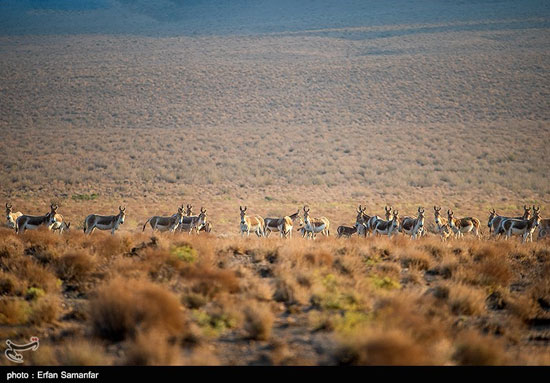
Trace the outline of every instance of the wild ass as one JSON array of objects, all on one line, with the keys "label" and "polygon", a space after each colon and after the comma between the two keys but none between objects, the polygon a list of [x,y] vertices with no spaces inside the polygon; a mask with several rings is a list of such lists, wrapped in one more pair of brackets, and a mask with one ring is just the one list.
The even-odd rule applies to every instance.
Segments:
[{"label": "wild ass", "polygon": [[480,239],[480,222],[478,218],[472,217],[458,218],[454,218],[454,213],[452,210],[448,210],[448,221],[449,225],[457,237],[458,238],[462,237],[463,233],[467,233],[473,231],[475,236]]},{"label": "wild ass", "polygon": [[[183,216],[181,222],[178,227],[178,231],[186,231],[190,234],[195,230],[197,234],[205,227],[206,223],[206,210],[201,206],[199,215],[193,215]],[[187,204],[187,211],[186,209],[187,214],[192,214],[192,206]],[[183,209],[183,204],[181,208]]]},{"label": "wild ass", "polygon": [[16,219],[15,232],[19,234],[23,234],[27,229],[32,230],[37,229],[41,226],[45,226],[50,228],[52,224],[52,215],[56,214],[57,206],[54,210],[54,205],[51,205],[51,210],[46,214],[42,216],[36,216],[22,215]]},{"label": "wild ass", "polygon": [[399,228],[399,215],[398,211],[393,211],[392,219],[387,221],[385,220],[380,220],[380,219],[375,222],[374,234],[387,235],[390,239],[393,234],[398,232]]},{"label": "wild ass", "polygon": [[16,222],[19,217],[23,215],[21,212],[13,212],[13,207],[11,203],[6,203],[6,212],[7,226],[10,228],[15,229]]},{"label": "wild ass", "polygon": [[174,232],[181,223],[183,218],[183,207],[178,207],[178,211],[175,215],[166,217],[167,216],[155,216],[151,217],[147,220],[143,226],[143,231],[144,231],[148,222],[153,230],[166,231]]},{"label": "wild ass", "polygon": [[264,233],[267,238],[273,232],[280,232],[281,237],[291,237],[291,234],[294,223],[299,218],[299,214],[300,210],[295,213],[281,218],[264,218],[265,229]]},{"label": "wild ass", "polygon": [[85,220],[83,229],[85,234],[92,234],[95,229],[104,230],[111,230],[111,234],[113,235],[120,225],[124,223],[126,207],[122,208],[120,205],[118,215],[104,216],[93,214],[88,215]]},{"label": "wild ass", "polygon": [[244,236],[245,232],[249,237],[251,231],[255,233],[259,237],[264,236],[264,230],[265,226],[264,219],[260,216],[257,215],[253,217],[246,215],[247,207],[245,205],[244,209],[239,205],[241,221],[240,222],[240,228],[241,236]]},{"label": "wild ass", "polygon": [[344,226],[342,225],[337,228],[337,237],[340,238],[343,236],[350,238],[349,237],[358,232],[358,228],[359,224],[356,223],[353,227],[348,226]]},{"label": "wild ass", "polygon": [[[375,215],[375,216],[370,217],[366,222],[366,233],[373,232],[375,228],[378,221],[384,221],[380,216]],[[384,207],[385,213],[385,221],[386,221],[390,221],[392,217],[392,207],[390,206],[386,206]]]},{"label": "wild ass", "polygon": [[58,207],[58,205],[51,204],[51,208],[50,221],[48,225],[48,228],[53,231],[60,230],[60,234],[63,231],[62,226],[65,227],[67,226],[63,224],[63,217],[61,214],[57,213]]},{"label": "wild ass", "polygon": [[406,217],[402,220],[400,228],[403,233],[410,235],[412,239],[416,239],[419,235],[421,236],[424,229],[424,223],[425,215],[424,217],[425,210],[419,206],[418,210],[418,214],[416,218]]},{"label": "wild ass", "polygon": [[58,226],[54,225],[51,230],[53,231],[51,232],[55,232],[58,231],[60,235],[61,233],[62,235],[63,231],[69,231],[70,229],[70,222],[61,222]]},{"label": "wild ass", "polygon": [[361,236],[366,237],[369,232],[370,232],[368,227],[367,226],[367,222],[370,220],[371,216],[370,216],[365,213],[366,209],[366,207],[362,208],[361,204],[360,206],[359,204],[357,211],[356,221],[354,227],[356,230],[358,236]]},{"label": "wild ass", "polygon": [[443,218],[440,213],[442,209],[441,207],[436,207],[434,204],[434,218],[436,226],[436,229],[437,233],[441,233],[442,228],[448,223],[446,218]]},{"label": "wild ass", "polygon": [[495,236],[500,234],[504,234],[502,227],[503,222],[509,219],[514,219],[529,220],[531,216],[530,208],[524,205],[524,212],[522,216],[512,217],[500,216],[497,214],[495,209],[491,209],[488,221],[489,232]]},{"label": "wild ass", "polygon": [[533,205],[533,216],[530,220],[512,219],[507,219],[502,225],[506,233],[506,240],[512,235],[522,235],[523,237],[522,242],[525,243],[529,239],[532,243],[532,235],[535,230],[539,225],[541,217],[540,216],[540,207],[536,209]]},{"label": "wild ass", "polygon": [[[374,229],[376,228],[376,223],[379,221],[384,221],[381,217],[377,215],[373,215],[373,216],[368,218],[365,222],[365,226],[366,230],[365,234],[372,233],[374,233]],[[392,207],[390,206],[384,206],[384,216],[386,217],[386,221],[391,221],[393,215],[392,214]]]},{"label": "wild ass", "polygon": [[441,237],[442,242],[446,242],[447,239],[453,234],[452,230],[448,224],[445,224],[444,226],[443,224],[439,230],[439,233]]},{"label": "wild ass", "polygon": [[330,224],[329,220],[325,217],[317,218],[310,218],[309,211],[311,210],[304,205],[303,210],[304,214],[303,221],[301,221],[302,227],[298,230],[302,231],[302,236],[306,236],[310,238],[315,239],[316,234],[320,233],[326,236],[330,236]]}]

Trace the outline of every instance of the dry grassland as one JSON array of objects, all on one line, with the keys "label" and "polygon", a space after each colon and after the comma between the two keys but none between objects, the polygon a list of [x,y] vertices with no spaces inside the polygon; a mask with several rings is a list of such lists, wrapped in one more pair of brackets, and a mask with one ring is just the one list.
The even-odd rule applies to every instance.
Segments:
[{"label": "dry grassland", "polygon": [[0,337],[22,342],[32,335],[41,338],[40,350],[25,355],[25,363],[42,365],[151,364],[295,365],[358,364],[381,365],[461,365],[550,364],[548,350],[550,315],[550,254],[547,241],[524,245],[517,242],[463,240],[444,243],[433,237],[412,242],[405,238],[349,239],[322,238],[317,241],[269,239],[221,239],[205,234],[200,236],[131,234],[86,236],[79,231],[61,236],[40,230],[18,236],[3,229],[0,236]]}]

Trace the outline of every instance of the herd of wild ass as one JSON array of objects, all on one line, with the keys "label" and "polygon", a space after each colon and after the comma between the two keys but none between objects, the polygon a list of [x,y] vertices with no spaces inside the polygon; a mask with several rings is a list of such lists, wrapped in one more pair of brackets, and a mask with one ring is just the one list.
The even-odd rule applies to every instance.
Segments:
[{"label": "herd of wild ass", "polygon": [[[247,207],[240,207],[240,232],[242,236],[254,233],[259,237],[268,237],[273,232],[278,232],[282,238],[291,238],[294,226],[302,237],[313,239],[320,233],[326,236],[330,236],[330,221],[325,217],[314,218],[310,214],[310,209],[304,205],[301,216],[299,208],[294,214],[282,217],[265,217],[247,215]],[[359,205],[355,224],[351,226],[338,226],[337,237],[349,237],[354,234],[365,237],[372,235],[392,236],[401,233],[415,239],[426,235],[425,216],[425,208],[419,207],[416,216],[400,217],[398,211],[389,206],[384,207],[385,212],[384,217],[366,214],[366,208]],[[494,236],[504,235],[506,239],[514,235],[522,235],[522,242],[531,241],[534,232],[538,228],[538,240],[550,233],[550,219],[541,219],[540,207],[529,207],[524,205],[522,216],[510,217],[498,215],[494,209],[489,212],[488,222],[489,232]],[[148,223],[153,230],[174,232],[183,231],[190,233],[203,231],[211,233],[212,225],[207,219],[206,209],[201,206],[199,215],[193,215],[193,206],[188,204],[184,209],[183,203],[172,216],[153,216],[147,219],[142,227],[144,232]],[[7,226],[14,229],[16,233],[23,233],[29,229],[35,229],[44,226],[53,231],[63,232],[70,229],[70,223],[65,221],[62,215],[58,213],[58,205],[52,204],[48,213],[40,216],[25,215],[20,212],[14,212],[11,204],[6,203]],[[447,218],[441,216],[442,207],[433,206],[435,231],[445,242],[449,237],[460,238],[466,233],[471,233],[479,238],[481,234],[480,220],[474,217],[456,218],[452,210],[447,210]],[[125,220],[126,208],[119,206],[119,214],[107,216],[91,214],[86,217],[83,224],[84,233],[91,234],[95,229],[108,230],[113,234]]]}]

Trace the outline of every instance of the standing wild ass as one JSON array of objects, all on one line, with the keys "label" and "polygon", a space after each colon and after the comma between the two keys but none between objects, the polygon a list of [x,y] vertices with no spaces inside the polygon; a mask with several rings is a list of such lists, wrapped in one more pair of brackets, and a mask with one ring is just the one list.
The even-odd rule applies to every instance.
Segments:
[{"label": "standing wild ass", "polygon": [[419,206],[418,210],[418,214],[416,218],[406,217],[402,220],[401,225],[401,231],[407,235],[411,235],[412,239],[416,239],[421,236],[424,229],[424,223],[425,215],[424,217],[425,210]]},{"label": "standing wild ass", "polygon": [[91,234],[96,228],[100,230],[111,230],[111,234],[114,235],[115,231],[118,229],[119,225],[124,224],[125,214],[126,208],[119,207],[119,213],[116,215],[104,216],[93,214],[88,215],[85,220],[83,229],[85,234]]},{"label": "standing wild ass", "polygon": [[[377,215],[370,217],[366,222],[366,233],[373,232],[376,227],[378,221],[383,221],[381,217]],[[386,206],[384,207],[385,213],[385,219],[386,221],[390,221],[392,217],[392,207],[390,206]]]},{"label": "standing wild ass", "polygon": [[436,231],[441,234],[444,226],[448,224],[447,219],[442,217],[441,214],[442,207],[436,207],[434,204],[434,218],[436,226]]},{"label": "standing wild ass", "polygon": [[302,236],[306,236],[309,238],[315,239],[316,234],[320,233],[326,236],[330,236],[330,224],[329,220],[325,217],[317,218],[310,218],[309,211],[311,210],[304,205],[303,210],[304,214],[303,221],[300,222],[302,227],[297,230],[302,231]]},{"label": "standing wild ass", "polygon": [[[192,205],[187,205],[186,213],[189,215],[183,216],[181,222],[178,227],[178,231],[186,231],[190,234],[195,230],[197,234],[204,229],[207,224],[206,219],[206,210],[201,206],[199,215],[192,215]],[[183,204],[182,207],[183,210]]]},{"label": "standing wild ass", "polygon": [[540,216],[540,207],[536,209],[533,205],[533,216],[530,220],[514,219],[509,219],[505,221],[502,225],[506,233],[506,240],[512,235],[523,235],[522,243],[526,242],[528,238],[532,243],[532,235],[535,230],[539,225],[541,217]]},{"label": "standing wild ass", "polygon": [[50,229],[53,223],[53,217],[57,211],[57,206],[52,204],[50,212],[42,216],[36,216],[22,215],[17,218],[15,226],[15,232],[19,234],[23,234],[27,229],[30,230],[38,229],[39,227],[44,225]]},{"label": "standing wild ass", "polygon": [[264,231],[265,225],[264,220],[261,216],[257,215],[253,217],[246,215],[247,207],[245,205],[244,209],[239,205],[241,221],[240,222],[240,228],[241,236],[244,236],[245,232],[249,237],[250,232],[255,232],[258,237],[264,236]]},{"label": "standing wild ass", "polygon": [[174,232],[177,227],[181,224],[183,216],[183,207],[178,207],[178,211],[175,215],[171,216],[155,216],[151,217],[147,220],[143,226],[143,231],[144,231],[148,222],[153,230],[166,231]]},{"label": "standing wild ass", "polygon": [[380,234],[381,235],[388,235],[389,239],[394,233],[398,233],[399,229],[399,215],[398,211],[394,210],[392,214],[392,220],[382,220],[380,219],[375,222],[374,235]]},{"label": "standing wild ass", "polygon": [[454,213],[452,210],[448,210],[448,221],[449,225],[457,237],[458,238],[463,237],[463,233],[467,233],[473,231],[474,235],[478,238],[480,238],[480,222],[478,218],[472,217],[458,218],[454,218]]},{"label": "standing wild ass", "polygon": [[20,211],[13,213],[13,207],[11,203],[6,203],[6,212],[7,226],[10,228],[15,229],[16,222],[19,217],[23,215]]},{"label": "standing wild ass", "polygon": [[273,232],[280,232],[281,237],[291,237],[291,234],[294,223],[299,217],[299,208],[296,213],[280,218],[264,218],[264,222],[265,226],[264,233],[267,238]]},{"label": "standing wild ass", "polygon": [[524,212],[522,216],[511,217],[501,216],[497,214],[495,209],[491,209],[488,221],[489,232],[493,234],[493,236],[499,235],[504,233],[502,225],[506,220],[510,219],[514,219],[529,220],[531,216],[530,208],[524,205]]}]

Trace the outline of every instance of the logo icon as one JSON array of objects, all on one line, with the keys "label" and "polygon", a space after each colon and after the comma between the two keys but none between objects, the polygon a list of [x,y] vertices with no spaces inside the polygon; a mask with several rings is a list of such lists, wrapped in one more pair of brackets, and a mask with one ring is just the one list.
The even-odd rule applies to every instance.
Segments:
[{"label": "logo icon", "polygon": [[26,351],[30,350],[35,351],[39,348],[39,337],[31,337],[30,340],[31,342],[26,344],[20,345],[14,343],[10,340],[6,340],[6,344],[8,345],[8,349],[6,349],[5,354],[8,359],[9,360],[16,363],[23,363],[23,356],[17,351]]}]

